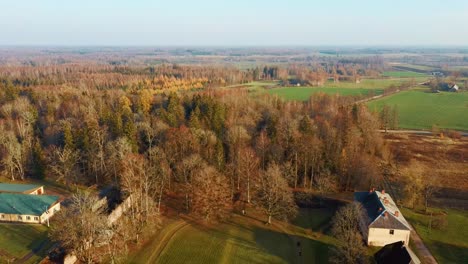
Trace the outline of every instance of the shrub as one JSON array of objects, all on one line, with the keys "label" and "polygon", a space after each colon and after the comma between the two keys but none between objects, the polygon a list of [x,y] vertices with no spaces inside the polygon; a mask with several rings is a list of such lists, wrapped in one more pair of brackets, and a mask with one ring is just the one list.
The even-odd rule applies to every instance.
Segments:
[{"label": "shrub", "polygon": [[447,214],[444,213],[433,217],[431,224],[432,228],[439,230],[446,230],[448,226],[448,223]]}]

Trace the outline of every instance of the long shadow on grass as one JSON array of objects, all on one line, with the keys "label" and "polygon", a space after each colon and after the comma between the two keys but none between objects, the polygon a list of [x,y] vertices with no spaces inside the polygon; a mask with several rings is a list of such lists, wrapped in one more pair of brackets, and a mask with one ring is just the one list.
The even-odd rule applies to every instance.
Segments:
[{"label": "long shadow on grass", "polygon": [[314,240],[304,236],[288,235],[284,233],[280,233],[272,230],[258,228],[254,230],[256,244],[270,254],[278,257],[288,263],[327,263],[328,261],[329,250],[332,246],[317,240]]},{"label": "long shadow on grass", "polygon": [[466,247],[439,242],[432,242],[430,248],[432,252],[437,258],[437,260],[441,263],[465,263],[468,259],[468,248]]}]

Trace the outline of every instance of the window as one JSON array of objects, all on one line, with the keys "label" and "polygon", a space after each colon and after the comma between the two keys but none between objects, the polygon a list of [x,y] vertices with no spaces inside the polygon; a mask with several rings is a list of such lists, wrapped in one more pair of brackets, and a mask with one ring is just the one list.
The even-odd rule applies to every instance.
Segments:
[{"label": "window", "polygon": [[34,217],[34,220],[37,221],[38,221],[38,217]]},{"label": "window", "polygon": [[394,230],[390,230],[389,233],[390,235],[394,235]]},{"label": "window", "polygon": [[2,214],[1,217],[3,219],[6,217]]},{"label": "window", "polygon": [[27,220],[31,220],[31,217],[29,216],[26,217]]},{"label": "window", "polygon": [[18,215],[18,220],[22,220],[22,216]]}]

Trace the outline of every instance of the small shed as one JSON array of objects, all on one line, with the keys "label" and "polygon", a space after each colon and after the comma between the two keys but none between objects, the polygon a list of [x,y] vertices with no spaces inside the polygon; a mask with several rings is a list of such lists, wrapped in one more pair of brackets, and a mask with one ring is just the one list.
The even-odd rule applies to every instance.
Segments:
[{"label": "small shed", "polygon": [[458,92],[459,90],[459,86],[457,84],[453,84],[450,88],[449,91],[454,92]]}]

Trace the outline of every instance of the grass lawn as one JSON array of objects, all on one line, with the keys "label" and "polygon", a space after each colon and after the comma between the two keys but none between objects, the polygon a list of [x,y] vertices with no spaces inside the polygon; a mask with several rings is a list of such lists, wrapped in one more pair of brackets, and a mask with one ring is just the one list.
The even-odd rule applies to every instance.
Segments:
[{"label": "grass lawn", "polygon": [[[290,224],[274,220],[272,225],[265,225],[266,217],[257,215],[253,210],[247,212],[247,216],[233,214],[226,222],[211,225],[189,224],[183,227],[169,239],[164,241],[165,246],[158,259],[150,258],[153,247],[149,246],[143,248],[142,252],[138,252],[138,256],[130,262],[135,263],[261,263],[292,263],[296,262],[307,263],[327,263],[329,250],[338,242],[325,232],[334,213],[334,209],[302,209],[297,219]],[[302,250],[297,246],[297,242],[301,243]],[[298,251],[303,252],[300,258]]]},{"label": "grass lawn", "polygon": [[415,72],[409,71],[387,71],[383,73],[383,76],[389,77],[404,78],[421,77],[428,76],[427,74]]},{"label": "grass lawn", "polygon": [[368,103],[369,110],[380,111],[384,105],[397,106],[399,117],[399,127],[409,129],[431,129],[433,125],[442,128],[461,130],[468,130],[468,120],[467,116],[468,106],[468,92],[460,93],[443,92],[441,93],[428,93],[426,89],[413,89],[415,90],[406,91],[378,100],[372,101]]},{"label": "grass lawn", "polygon": [[[48,243],[47,235],[48,231],[47,227],[40,225],[7,224],[2,223],[0,226],[0,263],[7,262],[7,260],[15,259],[19,259],[28,254],[31,250],[36,248],[43,243]],[[41,251],[38,254],[32,257],[31,261],[41,259]]]},{"label": "grass lawn", "polygon": [[421,214],[407,209],[401,209],[406,219],[411,222],[414,227],[423,240],[426,245],[439,263],[465,263],[468,259],[468,227],[468,211],[450,210],[446,210],[448,222],[448,226],[446,230],[439,230],[433,229],[429,230],[428,225],[430,219],[430,215]]}]

